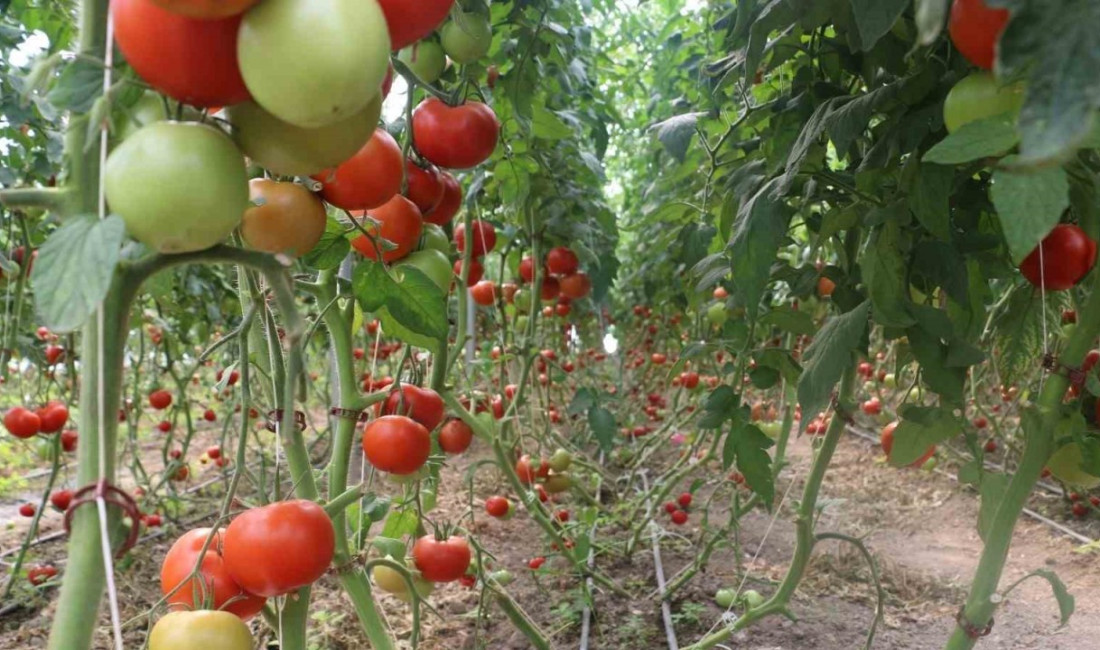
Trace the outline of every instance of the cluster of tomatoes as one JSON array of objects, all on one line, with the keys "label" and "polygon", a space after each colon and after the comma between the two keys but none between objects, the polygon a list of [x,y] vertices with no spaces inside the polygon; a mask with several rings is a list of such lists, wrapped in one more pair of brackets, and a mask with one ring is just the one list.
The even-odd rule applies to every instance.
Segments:
[{"label": "cluster of tomatoes", "polygon": [[[407,135],[413,147],[403,150],[389,132],[378,126],[381,106],[394,77],[389,54],[397,49],[410,84],[427,85],[440,76],[424,67],[439,49],[457,63],[469,63],[485,55],[492,38],[487,14],[451,11],[454,0],[327,0],[324,11],[308,0],[237,0],[217,4],[198,0],[117,0],[111,4],[117,43],[128,63],[154,90],[183,104],[215,112],[225,107],[220,120],[231,125],[231,138],[194,111],[182,110],[183,122],[169,121],[162,102],[152,92],[141,98],[115,133],[117,140],[103,174],[110,209],[122,218],[131,237],[162,254],[198,251],[219,243],[237,228],[249,248],[300,258],[315,247],[327,228],[326,204],[347,212],[356,232],[350,244],[367,259],[413,264],[446,291],[453,280],[449,243],[441,227],[450,223],[461,207],[462,191],[456,178],[446,170],[471,169],[489,158],[496,148],[500,126],[491,108],[478,101],[443,102],[434,93],[413,109]],[[272,176],[249,181],[245,157]],[[276,179],[291,176],[313,178],[315,188]]]},{"label": "cluster of tomatoes", "polygon": [[688,510],[690,507],[694,496],[689,492],[684,492],[678,497],[676,501],[669,501],[664,504],[664,510],[669,516],[672,523],[676,525],[685,525],[689,520]]}]

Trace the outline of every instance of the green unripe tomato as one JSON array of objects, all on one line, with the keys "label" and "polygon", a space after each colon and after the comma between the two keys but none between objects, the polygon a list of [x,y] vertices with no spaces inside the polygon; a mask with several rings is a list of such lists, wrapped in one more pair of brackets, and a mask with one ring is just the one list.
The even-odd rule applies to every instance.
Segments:
[{"label": "green unripe tomato", "polygon": [[457,63],[462,64],[475,62],[485,56],[489,51],[492,41],[492,29],[488,17],[477,13],[459,11],[443,28],[441,32],[441,39],[443,48],[448,56]]},{"label": "green unripe tomato", "polygon": [[888,373],[890,374],[885,375],[883,382],[884,386],[890,389],[896,389],[898,386],[896,375],[892,373]]},{"label": "green unripe tomato", "polygon": [[529,321],[529,317],[524,315],[518,315],[515,320],[515,328],[517,332],[525,332],[527,329]]},{"label": "green unripe tomato", "polygon": [[517,313],[526,314],[530,312],[530,292],[526,289],[518,289],[515,294],[514,299],[514,303]]},{"label": "green unripe tomato", "polygon": [[514,575],[509,570],[497,570],[490,573],[490,579],[498,583],[503,586],[506,586],[510,584],[514,581]]},{"label": "green unripe tomato", "polygon": [[201,611],[180,611],[168,613],[158,621],[149,635],[148,646],[150,650],[248,650],[252,647],[252,638],[248,626],[234,614],[224,611],[199,610]]},{"label": "green unripe tomato", "polygon": [[716,302],[708,307],[707,312],[707,320],[713,325],[719,327],[723,326],[728,319],[729,315],[724,303]]},{"label": "green unripe tomato", "polygon": [[446,255],[450,253],[451,245],[444,230],[439,226],[435,224],[424,223],[421,238],[421,250],[436,250]]},{"label": "green unripe tomato", "polygon": [[558,448],[551,457],[548,462],[550,469],[558,473],[566,472],[571,466],[573,459],[571,453],[564,449]]},{"label": "green unripe tomato", "polygon": [[742,601],[745,605],[747,609],[753,609],[762,605],[765,601],[764,597],[761,594],[754,590],[746,590],[742,595]]},{"label": "green unripe tomato", "polygon": [[722,588],[715,593],[714,600],[717,605],[722,608],[727,609],[731,608],[736,600],[736,594],[735,590],[727,588]]},{"label": "green unripe tomato", "polygon": [[121,217],[130,236],[159,253],[174,254],[205,250],[226,239],[239,224],[249,203],[248,180],[243,156],[231,140],[217,129],[198,123],[158,122],[143,128],[121,143],[108,157],[104,173],[106,197],[112,211]]},{"label": "green unripe tomato", "polygon": [[1006,113],[1018,114],[1024,100],[1023,87],[1018,84],[1001,87],[989,72],[979,72],[960,80],[949,92],[944,103],[944,121],[948,132],[953,132],[968,123]]},{"label": "green unripe tomato", "polygon": [[446,294],[452,282],[453,271],[451,263],[445,255],[436,249],[416,251],[410,254],[400,262],[395,265],[395,270],[412,267],[422,272],[437,286]]},{"label": "green unripe tomato", "polygon": [[756,423],[757,427],[766,435],[773,440],[778,440],[779,437],[782,431],[782,422],[777,420],[772,422],[760,422]]},{"label": "green unripe tomato", "polygon": [[406,65],[421,81],[431,84],[438,80],[446,69],[446,56],[442,46],[432,40],[424,40],[402,49],[398,54],[398,59]]}]

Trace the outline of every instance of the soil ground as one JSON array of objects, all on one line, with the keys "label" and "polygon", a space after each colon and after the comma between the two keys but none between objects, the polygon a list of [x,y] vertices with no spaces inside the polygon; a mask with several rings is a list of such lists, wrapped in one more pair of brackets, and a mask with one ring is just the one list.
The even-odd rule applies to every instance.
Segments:
[{"label": "soil ground", "polygon": [[[893,650],[941,648],[950,633],[982,546],[976,530],[978,499],[941,474],[895,470],[885,465],[876,446],[850,435],[842,441],[822,494],[827,501],[817,530],[839,532],[862,539],[876,558],[887,595],[885,624],[879,627],[872,647]],[[1076,612],[1069,624],[1059,629],[1057,605],[1045,580],[1031,579],[1015,590],[999,612],[994,628],[978,647],[1025,650],[1093,650],[1100,646],[1100,570],[1094,553],[1082,552],[1078,543],[1038,523],[1022,521],[1011,549],[1002,586],[1040,568],[1057,572],[1076,599]],[[734,636],[727,645],[743,650],[844,650],[863,647],[876,603],[866,564],[852,547],[829,542],[819,546],[792,608],[797,622],[772,618]],[[527,560],[543,553],[541,532],[522,512],[509,521],[488,520],[478,508],[476,531],[484,547],[496,556],[495,567],[512,569],[517,578],[508,590],[545,632],[553,634],[555,648],[579,647],[583,600],[576,580],[564,572],[564,558],[549,556],[550,571],[536,581],[526,566]],[[629,599],[597,591],[589,648],[619,650],[666,647],[667,643],[659,602],[651,596],[656,587],[651,541],[647,540],[630,562],[615,554],[598,554],[595,564],[634,595]],[[741,528],[741,564],[748,569],[746,586],[767,595],[785,571],[794,543],[791,502],[796,499],[810,463],[810,440],[806,437],[791,444],[789,466],[776,489],[787,497],[776,519],[759,510],[744,517]],[[440,587],[430,600],[437,613],[426,615],[419,647],[429,649],[520,649],[529,647],[496,606],[475,626],[479,592],[453,584]],[[671,609],[678,646],[687,646],[720,624],[722,612],[711,600],[718,587],[738,587],[737,558],[729,547],[716,550],[708,566],[674,597]],[[119,568],[119,587],[124,621],[142,615],[158,598],[159,561],[180,529],[172,529],[141,544]],[[328,576],[316,588],[310,645],[320,650],[365,648],[349,604]],[[9,650],[44,648],[56,592],[50,591],[0,618],[0,649]],[[685,527],[671,527],[661,512],[660,551],[665,573],[670,578],[699,554],[697,514]],[[476,447],[445,473],[435,520],[457,519],[466,512],[465,469],[481,459]],[[406,606],[385,594],[380,599],[392,628],[407,646],[412,622]],[[24,531],[27,522],[11,515],[0,532],[0,549],[11,549]],[[505,490],[491,470],[481,469],[474,486],[477,500]],[[64,544],[55,542],[35,548],[33,562],[63,562]],[[1032,506],[1063,519],[1067,508],[1061,500],[1037,495]],[[625,531],[606,528],[597,531],[597,544],[624,539]],[[145,626],[139,622],[127,634],[127,647],[140,648]],[[105,613],[95,647],[109,649],[108,622]],[[1096,538],[1097,523],[1072,522],[1073,527]],[[61,517],[47,516],[45,532],[56,529]],[[14,510],[8,502],[0,512],[7,518]]]}]

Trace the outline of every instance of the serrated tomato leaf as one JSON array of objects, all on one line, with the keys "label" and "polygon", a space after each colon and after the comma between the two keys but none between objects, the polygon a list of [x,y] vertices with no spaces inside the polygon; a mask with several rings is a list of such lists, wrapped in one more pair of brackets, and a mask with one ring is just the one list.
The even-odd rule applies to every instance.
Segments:
[{"label": "serrated tomato leaf", "polygon": [[855,363],[855,353],[866,335],[871,302],[866,301],[853,310],[830,319],[822,328],[805,352],[802,375],[798,385],[798,397],[803,415],[800,426],[803,431],[816,414],[822,412],[829,404],[834,388],[846,370]]}]

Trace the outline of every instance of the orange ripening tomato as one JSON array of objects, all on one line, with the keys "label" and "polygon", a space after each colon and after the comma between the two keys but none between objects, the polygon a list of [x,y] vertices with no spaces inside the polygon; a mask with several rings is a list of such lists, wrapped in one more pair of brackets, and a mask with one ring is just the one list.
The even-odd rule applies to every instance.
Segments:
[{"label": "orange ripening tomato", "polygon": [[[179,537],[164,557],[160,575],[161,590],[169,605],[180,606],[189,609],[206,597],[213,598],[208,604],[214,609],[224,609],[245,620],[252,619],[262,608],[267,599],[249,593],[233,580],[225,566],[222,554],[222,540],[224,529],[218,531],[199,563],[199,555],[212,531],[208,528],[198,528],[190,531]],[[198,563],[198,576],[194,578],[190,575]]]},{"label": "orange ripening tomato", "polygon": [[[372,235],[388,241],[396,246],[390,250],[385,250],[381,242],[376,242],[364,235],[360,235],[351,242],[352,246],[367,258],[377,261],[379,251],[384,261],[388,263],[398,261],[411,253],[419,241],[423,228],[422,216],[418,208],[404,196],[396,195],[388,202],[379,208],[366,211],[367,215],[379,222],[380,226],[369,223],[364,224],[364,229]],[[364,212],[353,212],[353,216],[362,216]]]}]

